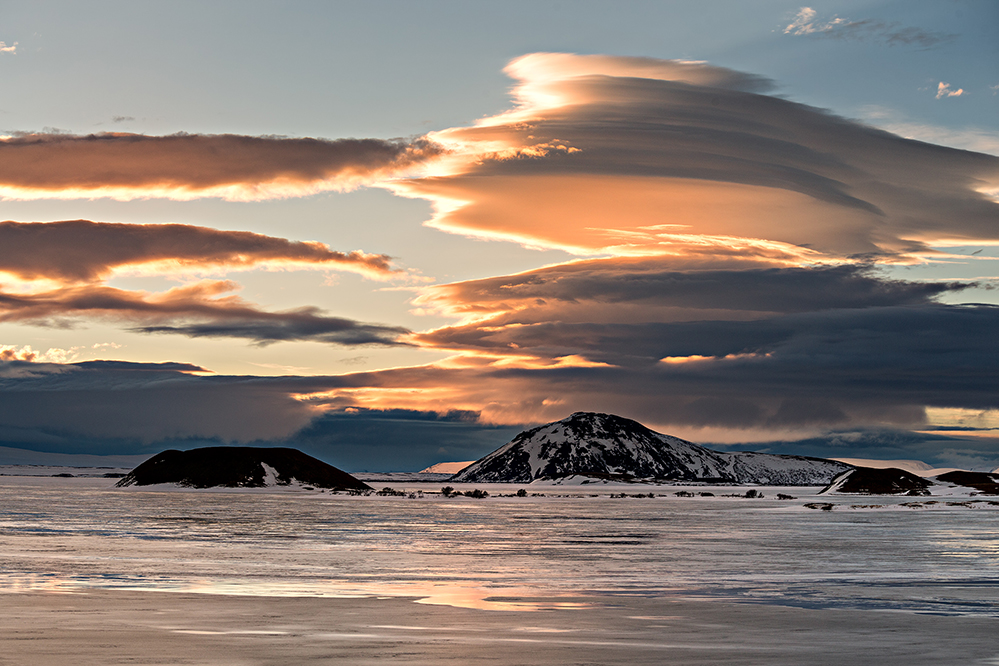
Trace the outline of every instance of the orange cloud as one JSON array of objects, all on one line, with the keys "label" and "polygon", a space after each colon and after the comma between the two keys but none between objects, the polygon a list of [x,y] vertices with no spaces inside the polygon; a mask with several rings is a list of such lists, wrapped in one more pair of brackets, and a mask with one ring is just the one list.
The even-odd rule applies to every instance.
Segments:
[{"label": "orange cloud", "polygon": [[956,97],[964,95],[965,93],[962,87],[956,90],[952,89],[950,84],[941,81],[938,85],[937,92],[935,96],[936,99],[940,99],[946,97]]},{"label": "orange cloud", "polygon": [[405,141],[263,137],[177,134],[168,136],[151,136],[122,133],[104,133],[85,136],[58,134],[27,134],[0,138],[0,196],[14,199],[107,197],[124,200],[147,197],[162,197],[185,200],[206,196],[234,200],[252,200],[306,195],[323,191],[348,189],[377,180],[401,176],[440,154],[442,148],[426,140]]},{"label": "orange cloud", "polygon": [[536,54],[513,61],[506,71],[517,80],[514,109],[469,126],[432,133],[429,138],[447,148],[448,154],[420,176],[384,184],[401,195],[428,199],[436,206],[431,226],[454,233],[569,251],[579,255],[681,255],[699,243],[801,252],[801,263],[863,255],[896,261],[938,242],[999,240],[999,205],[984,192],[999,187],[999,158],[912,141],[807,106],[764,94],[773,85],[765,79],[701,63],[561,54]]}]

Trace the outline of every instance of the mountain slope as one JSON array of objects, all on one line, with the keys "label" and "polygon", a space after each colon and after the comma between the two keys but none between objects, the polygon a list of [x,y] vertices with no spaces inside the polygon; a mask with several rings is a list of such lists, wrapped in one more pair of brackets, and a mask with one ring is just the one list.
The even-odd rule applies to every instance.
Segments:
[{"label": "mountain slope", "polygon": [[629,479],[633,478],[687,481],[708,481],[786,485],[826,484],[836,475],[851,468],[842,463],[812,458],[751,453],[733,453],[713,451],[684,440],[650,430],[638,422],[613,415],[578,411],[565,419],[522,432],[513,440],[460,472],[452,480],[456,482],[509,482],[528,483],[535,480],[550,480],[575,475]]},{"label": "mountain slope", "polygon": [[169,450],[160,453],[139,465],[117,483],[117,487],[137,486],[170,483],[197,488],[222,487],[251,487],[284,486],[295,483],[337,490],[363,490],[371,488],[349,474],[315,458],[291,448],[236,447],[206,447],[187,451]]}]

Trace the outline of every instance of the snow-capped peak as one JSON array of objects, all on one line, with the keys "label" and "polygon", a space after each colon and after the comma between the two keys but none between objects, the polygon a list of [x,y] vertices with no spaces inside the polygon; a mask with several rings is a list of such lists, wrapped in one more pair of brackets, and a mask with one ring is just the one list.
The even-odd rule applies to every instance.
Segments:
[{"label": "snow-capped peak", "polygon": [[577,412],[564,419],[524,431],[510,442],[466,468],[453,478],[458,482],[529,482],[541,479],[557,479],[573,475],[625,479],[652,479],[721,481],[780,484],[822,484],[849,467],[845,464],[816,459],[753,453],[727,453],[714,451],[675,437],[656,432],[635,421],[614,415],[589,412]]}]

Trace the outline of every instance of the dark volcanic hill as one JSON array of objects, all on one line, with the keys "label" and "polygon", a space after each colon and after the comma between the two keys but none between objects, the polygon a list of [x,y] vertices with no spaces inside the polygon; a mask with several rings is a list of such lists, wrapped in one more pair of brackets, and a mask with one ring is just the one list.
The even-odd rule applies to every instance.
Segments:
[{"label": "dark volcanic hill", "polygon": [[820,494],[832,492],[862,494],[886,495],[903,493],[917,495],[929,494],[927,489],[932,486],[932,482],[907,471],[895,468],[876,469],[864,467],[858,467],[836,477],[827,488],[823,489]]},{"label": "dark volcanic hill", "polygon": [[207,447],[187,451],[169,450],[161,452],[138,466],[115,485],[119,487],[172,483],[195,488],[224,487],[264,487],[272,485],[289,485],[295,482],[315,487],[340,490],[365,490],[371,488],[349,474],[315,458],[290,448],[224,447]]},{"label": "dark volcanic hill", "polygon": [[999,495],[999,474],[993,473],[972,472],[966,471],[954,471],[942,474],[936,477],[938,481],[959,485],[975,489],[983,494],[990,495]]},{"label": "dark volcanic hill", "polygon": [[745,452],[716,452],[678,438],[652,431],[636,421],[612,415],[588,412],[578,412],[565,419],[522,432],[510,442],[451,477],[454,482],[507,482],[528,483],[535,480],[552,480],[576,475],[602,478],[751,483],[775,485],[824,485],[852,466],[824,459]]}]

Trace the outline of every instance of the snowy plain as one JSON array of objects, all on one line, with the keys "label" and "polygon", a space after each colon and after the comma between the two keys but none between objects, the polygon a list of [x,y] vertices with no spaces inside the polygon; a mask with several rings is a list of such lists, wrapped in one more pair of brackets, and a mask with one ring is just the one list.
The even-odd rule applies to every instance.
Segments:
[{"label": "snowy plain", "polygon": [[748,486],[469,484],[490,493],[486,499],[439,496],[440,484],[368,481],[377,489],[389,484],[403,496],[350,496],[297,488],[213,491],[113,488],[114,478],[1,476],[0,481],[0,598],[5,623],[0,635],[0,664],[94,663],[227,663],[766,664],[951,664],[999,662],[999,503],[952,487],[937,497],[819,496],[817,487],[759,488],[765,498],[723,497],[744,494]]}]

